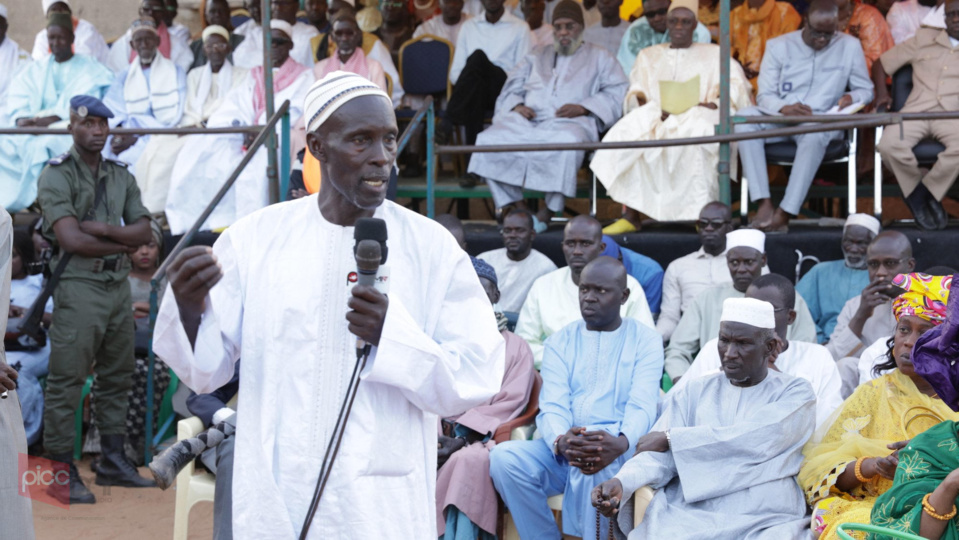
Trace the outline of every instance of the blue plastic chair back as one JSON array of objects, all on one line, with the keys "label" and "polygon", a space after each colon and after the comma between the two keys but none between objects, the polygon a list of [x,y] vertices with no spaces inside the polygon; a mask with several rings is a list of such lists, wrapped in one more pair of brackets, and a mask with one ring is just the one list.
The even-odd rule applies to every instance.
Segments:
[{"label": "blue plastic chair back", "polygon": [[432,36],[423,36],[405,43],[401,48],[399,54],[399,68],[401,81],[406,94],[423,95],[444,93],[448,92],[448,76],[453,53],[452,45],[443,39]]}]

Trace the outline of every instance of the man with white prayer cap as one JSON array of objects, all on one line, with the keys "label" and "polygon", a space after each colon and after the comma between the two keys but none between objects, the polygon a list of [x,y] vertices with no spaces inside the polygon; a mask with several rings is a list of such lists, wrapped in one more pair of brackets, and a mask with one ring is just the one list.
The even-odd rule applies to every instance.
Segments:
[{"label": "man with white prayer cap", "polygon": [[[788,328],[796,319],[795,305],[796,291],[789,279],[777,274],[765,274],[756,279],[747,290],[746,297],[765,301],[773,305],[776,324],[776,333],[780,341],[780,349],[775,361],[770,367],[780,372],[807,380],[811,385],[816,395],[816,421],[817,427],[826,421],[842,403],[842,380],[835,361],[825,347],[816,343],[789,341],[787,334]],[[714,338],[705,344],[688,370],[669,392],[676,392],[693,380],[721,371],[722,365],[718,350],[718,339]]]},{"label": "man with white prayer cap", "polygon": [[[256,134],[206,135],[191,146],[191,152],[180,152],[173,167],[167,196],[165,212],[172,234],[183,234],[200,215],[246,153]],[[307,92],[314,79],[312,71],[290,56],[293,45],[291,24],[275,18],[271,26],[274,103],[276,107],[289,99],[290,124],[296,126],[303,114],[303,104]],[[269,189],[265,172],[267,167],[267,154],[265,145],[255,152],[254,157],[240,175],[230,194],[215,209],[204,225],[204,231],[228,226],[237,220],[269,204]],[[222,105],[215,110],[207,122],[207,127],[228,127],[265,125],[267,121],[264,67],[258,64],[250,70],[244,81],[224,98]],[[280,136],[281,124],[277,123],[277,136]]]},{"label": "man with white prayer cap", "polygon": [[[667,394],[661,415],[649,433],[640,439],[635,454],[614,477],[597,487],[592,494],[593,505],[607,516],[617,516],[617,527],[631,540],[651,538],[799,538],[809,533],[805,499],[795,479],[803,459],[802,448],[814,431],[816,397],[808,381],[768,368],[777,355],[776,322],[772,304],[753,298],[729,298],[724,301],[720,319],[718,349],[723,372],[692,380],[678,391]],[[646,485],[656,491],[640,524],[634,529],[633,493]]]},{"label": "man with white prayer cap", "polygon": [[[158,50],[161,55],[172,61],[186,72],[193,63],[193,55],[189,47],[189,35],[167,25],[165,17],[167,10],[163,0],[139,0],[139,18],[152,18],[156,24],[157,32],[160,42]],[[131,45],[133,32],[131,28],[122,36],[114,41],[109,51],[107,66],[116,73],[125,72],[136,57],[136,52]]]},{"label": "man with white prayer cap", "polygon": [[797,292],[807,301],[810,312],[816,324],[819,343],[826,342],[835,327],[838,316],[846,301],[859,294],[870,281],[866,267],[866,252],[869,245],[882,228],[879,220],[869,214],[851,214],[844,224],[841,242],[843,259],[821,262],[812,267],[799,281],[796,287]]},{"label": "man with white prayer cap", "polygon": [[[718,334],[723,302],[729,298],[742,298],[753,281],[761,275],[766,262],[764,233],[754,229],[741,229],[726,234],[726,258],[732,282],[715,286],[700,293],[682,316],[672,335],[665,353],[665,370],[674,381],[684,374],[703,345]],[[789,328],[788,339],[792,341],[816,342],[815,324],[803,299],[797,295],[795,309],[797,313],[796,320]]]},{"label": "man with white prayer cap", "polygon": [[[8,15],[8,8],[0,3],[0,75],[0,102],[6,103],[7,87],[21,68],[30,62],[30,55],[20,47],[18,43],[7,36],[7,31],[9,26]],[[7,126],[8,118],[4,109],[0,107],[0,125]]]},{"label": "man with white prayer cap", "polygon": [[[441,225],[384,199],[396,155],[398,131],[391,101],[381,88],[355,74],[335,72],[312,85],[305,100],[308,151],[320,162],[323,180],[319,193],[260,210],[231,225],[211,248],[196,246],[187,249],[170,264],[170,286],[158,317],[154,346],[184,382],[199,393],[211,391],[228,381],[241,354],[240,378],[244,381],[237,411],[235,466],[233,520],[235,539],[294,538],[301,533],[326,449],[356,361],[357,337],[372,346],[336,461],[307,537],[313,539],[424,539],[437,537],[435,494],[437,451],[437,416],[451,417],[490,399],[500,388],[504,372],[504,344],[490,303],[468,257]],[[355,281],[354,226],[361,217],[385,221],[384,252],[391,282],[401,283],[386,295],[375,287],[350,284]]]},{"label": "man with white prayer cap", "polygon": [[[74,53],[91,56],[103,65],[107,63],[109,52],[109,47],[103,37],[93,24],[86,20],[73,16],[69,0],[41,0],[41,4],[45,17],[49,17],[51,13],[64,13],[71,16],[73,22],[75,35],[74,44]],[[32,53],[32,57],[39,62],[51,54],[47,36],[47,31],[44,27],[36,35]]]}]

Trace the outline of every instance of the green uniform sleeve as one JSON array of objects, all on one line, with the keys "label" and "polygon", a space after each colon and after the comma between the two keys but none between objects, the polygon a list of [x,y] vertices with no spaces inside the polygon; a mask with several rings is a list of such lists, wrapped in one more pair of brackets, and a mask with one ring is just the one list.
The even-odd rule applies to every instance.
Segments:
[{"label": "green uniform sleeve", "polygon": [[45,222],[51,227],[59,220],[65,217],[73,217],[79,220],[80,217],[73,203],[74,198],[69,180],[61,166],[53,166],[49,165],[44,168],[39,178],[37,199],[42,210]]},{"label": "green uniform sleeve", "polygon": [[142,203],[141,194],[134,176],[124,169],[122,173],[126,176],[127,183],[126,194],[126,199],[123,212],[124,223],[128,225],[132,224],[144,217],[150,218],[150,213]]}]

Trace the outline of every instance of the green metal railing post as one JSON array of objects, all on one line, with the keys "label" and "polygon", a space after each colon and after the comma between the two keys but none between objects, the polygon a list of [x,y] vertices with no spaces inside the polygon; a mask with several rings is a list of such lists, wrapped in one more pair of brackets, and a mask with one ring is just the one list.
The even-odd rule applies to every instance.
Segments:
[{"label": "green metal railing post", "polygon": [[279,153],[279,160],[280,164],[279,173],[279,201],[285,201],[289,190],[289,185],[291,170],[290,116],[288,112],[283,115],[281,122],[281,137]]},{"label": "green metal railing post", "polygon": [[[720,0],[720,101],[719,108],[720,118],[717,130],[717,135],[726,135],[731,133],[730,112],[730,68],[731,52],[729,28],[729,22],[730,0]],[[720,200],[727,205],[731,203],[730,169],[730,160],[731,156],[730,143],[722,142],[719,148],[719,161],[718,166]]]},{"label": "green metal railing post", "polygon": [[[274,91],[271,54],[272,48],[271,24],[272,12],[270,0],[263,0],[261,27],[264,35],[263,46],[263,60],[265,95],[265,110],[266,118],[271,118],[275,113],[274,100]],[[266,142],[267,158],[267,175],[269,191],[269,200],[271,204],[279,202],[280,198],[277,170],[277,155],[276,150],[277,142],[275,133],[271,133]]]},{"label": "green metal railing post", "polygon": [[426,119],[427,141],[427,216],[432,219],[435,215],[435,184],[436,178],[435,137],[435,119],[434,104],[431,102],[428,107]]}]

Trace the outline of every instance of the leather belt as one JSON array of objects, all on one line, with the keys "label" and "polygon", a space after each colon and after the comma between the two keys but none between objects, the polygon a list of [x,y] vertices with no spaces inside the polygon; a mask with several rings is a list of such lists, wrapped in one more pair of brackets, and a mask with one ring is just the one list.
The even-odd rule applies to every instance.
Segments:
[{"label": "leather belt", "polygon": [[74,259],[71,265],[78,269],[88,271],[96,274],[104,272],[118,271],[130,266],[129,259],[123,256],[108,259],[104,258],[86,259]]}]

